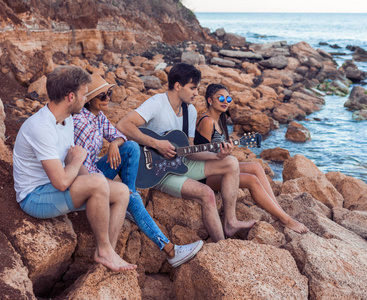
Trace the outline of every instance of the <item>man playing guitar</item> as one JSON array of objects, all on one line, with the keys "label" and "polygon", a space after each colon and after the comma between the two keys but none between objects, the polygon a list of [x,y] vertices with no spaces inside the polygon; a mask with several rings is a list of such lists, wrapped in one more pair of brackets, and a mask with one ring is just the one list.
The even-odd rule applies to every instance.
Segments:
[{"label": "man playing guitar", "polygon": [[[182,161],[188,166],[188,171],[185,175],[167,174],[154,188],[176,197],[193,200],[201,204],[203,222],[211,238],[216,242],[227,237],[232,237],[239,229],[252,227],[256,221],[241,221],[236,219],[236,204],[239,185],[239,166],[236,158],[230,155],[234,146],[232,140],[228,143],[223,142],[218,153],[206,152],[197,153],[186,156]],[[183,120],[182,103],[186,103],[188,107],[188,136],[190,145],[193,145],[197,113],[195,107],[191,104],[198,93],[198,88],[201,78],[201,72],[193,66],[185,63],[181,63],[173,66],[168,76],[169,89],[166,93],[154,95],[135,110],[131,112],[118,122],[116,127],[128,137],[143,145],[156,149],[161,155],[168,159],[173,159],[176,155],[175,147],[167,140],[155,138],[142,132],[139,127],[147,128],[161,135],[172,130],[181,130],[183,126]],[[222,181],[221,194],[225,213],[224,226],[222,226],[216,205],[214,193],[212,189],[198,180],[214,175],[222,175]]]}]

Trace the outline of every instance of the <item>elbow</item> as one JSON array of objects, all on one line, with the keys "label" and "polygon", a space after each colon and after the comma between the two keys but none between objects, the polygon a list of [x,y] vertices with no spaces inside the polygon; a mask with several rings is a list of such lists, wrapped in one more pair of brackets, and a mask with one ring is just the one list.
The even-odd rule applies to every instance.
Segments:
[{"label": "elbow", "polygon": [[54,187],[58,190],[62,192],[66,191],[69,187],[70,186],[70,182],[69,184],[66,180],[59,180],[55,182],[51,182]]}]

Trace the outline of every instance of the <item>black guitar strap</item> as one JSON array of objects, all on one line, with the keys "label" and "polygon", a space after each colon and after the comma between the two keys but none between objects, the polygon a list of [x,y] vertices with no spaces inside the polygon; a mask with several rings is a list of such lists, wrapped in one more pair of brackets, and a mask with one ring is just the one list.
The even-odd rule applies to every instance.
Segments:
[{"label": "black guitar strap", "polygon": [[188,109],[187,104],[183,102],[182,104],[183,114],[183,126],[182,131],[188,136],[186,137],[190,136],[188,134]]}]

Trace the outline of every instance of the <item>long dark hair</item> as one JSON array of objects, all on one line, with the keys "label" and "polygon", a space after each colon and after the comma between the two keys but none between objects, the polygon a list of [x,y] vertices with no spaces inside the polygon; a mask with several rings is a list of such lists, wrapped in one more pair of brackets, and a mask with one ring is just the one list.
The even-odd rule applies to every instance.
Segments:
[{"label": "long dark hair", "polygon": [[[214,94],[223,89],[227,91],[228,93],[228,89],[224,86],[220,84],[211,84],[207,87],[205,95],[206,105],[208,109],[210,105],[208,100],[209,98],[213,98]],[[228,140],[229,138],[228,130],[227,126],[226,113],[224,112],[220,114],[219,121],[218,123],[221,129],[225,136],[225,139]]]}]

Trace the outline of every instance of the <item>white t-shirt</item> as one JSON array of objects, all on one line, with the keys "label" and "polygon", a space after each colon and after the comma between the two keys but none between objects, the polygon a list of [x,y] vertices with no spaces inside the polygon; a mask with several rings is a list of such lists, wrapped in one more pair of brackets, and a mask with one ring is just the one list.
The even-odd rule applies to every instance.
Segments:
[{"label": "white t-shirt", "polygon": [[56,123],[56,119],[47,105],[24,122],[19,131],[16,139],[13,154],[13,168],[14,184],[18,203],[37,187],[51,182],[41,164],[42,160],[60,159],[63,164],[69,148],[74,145],[73,134],[73,120],[71,116],[64,120],[64,125]]},{"label": "white t-shirt", "polygon": [[[183,117],[177,117],[170,103],[166,93],[161,94],[157,94],[148,99],[135,110],[147,123],[142,126],[151,130],[162,136],[166,132],[172,130],[182,130],[183,124]],[[195,130],[197,114],[196,108],[191,104],[188,107],[188,114],[189,136],[194,138],[195,134]]]}]

